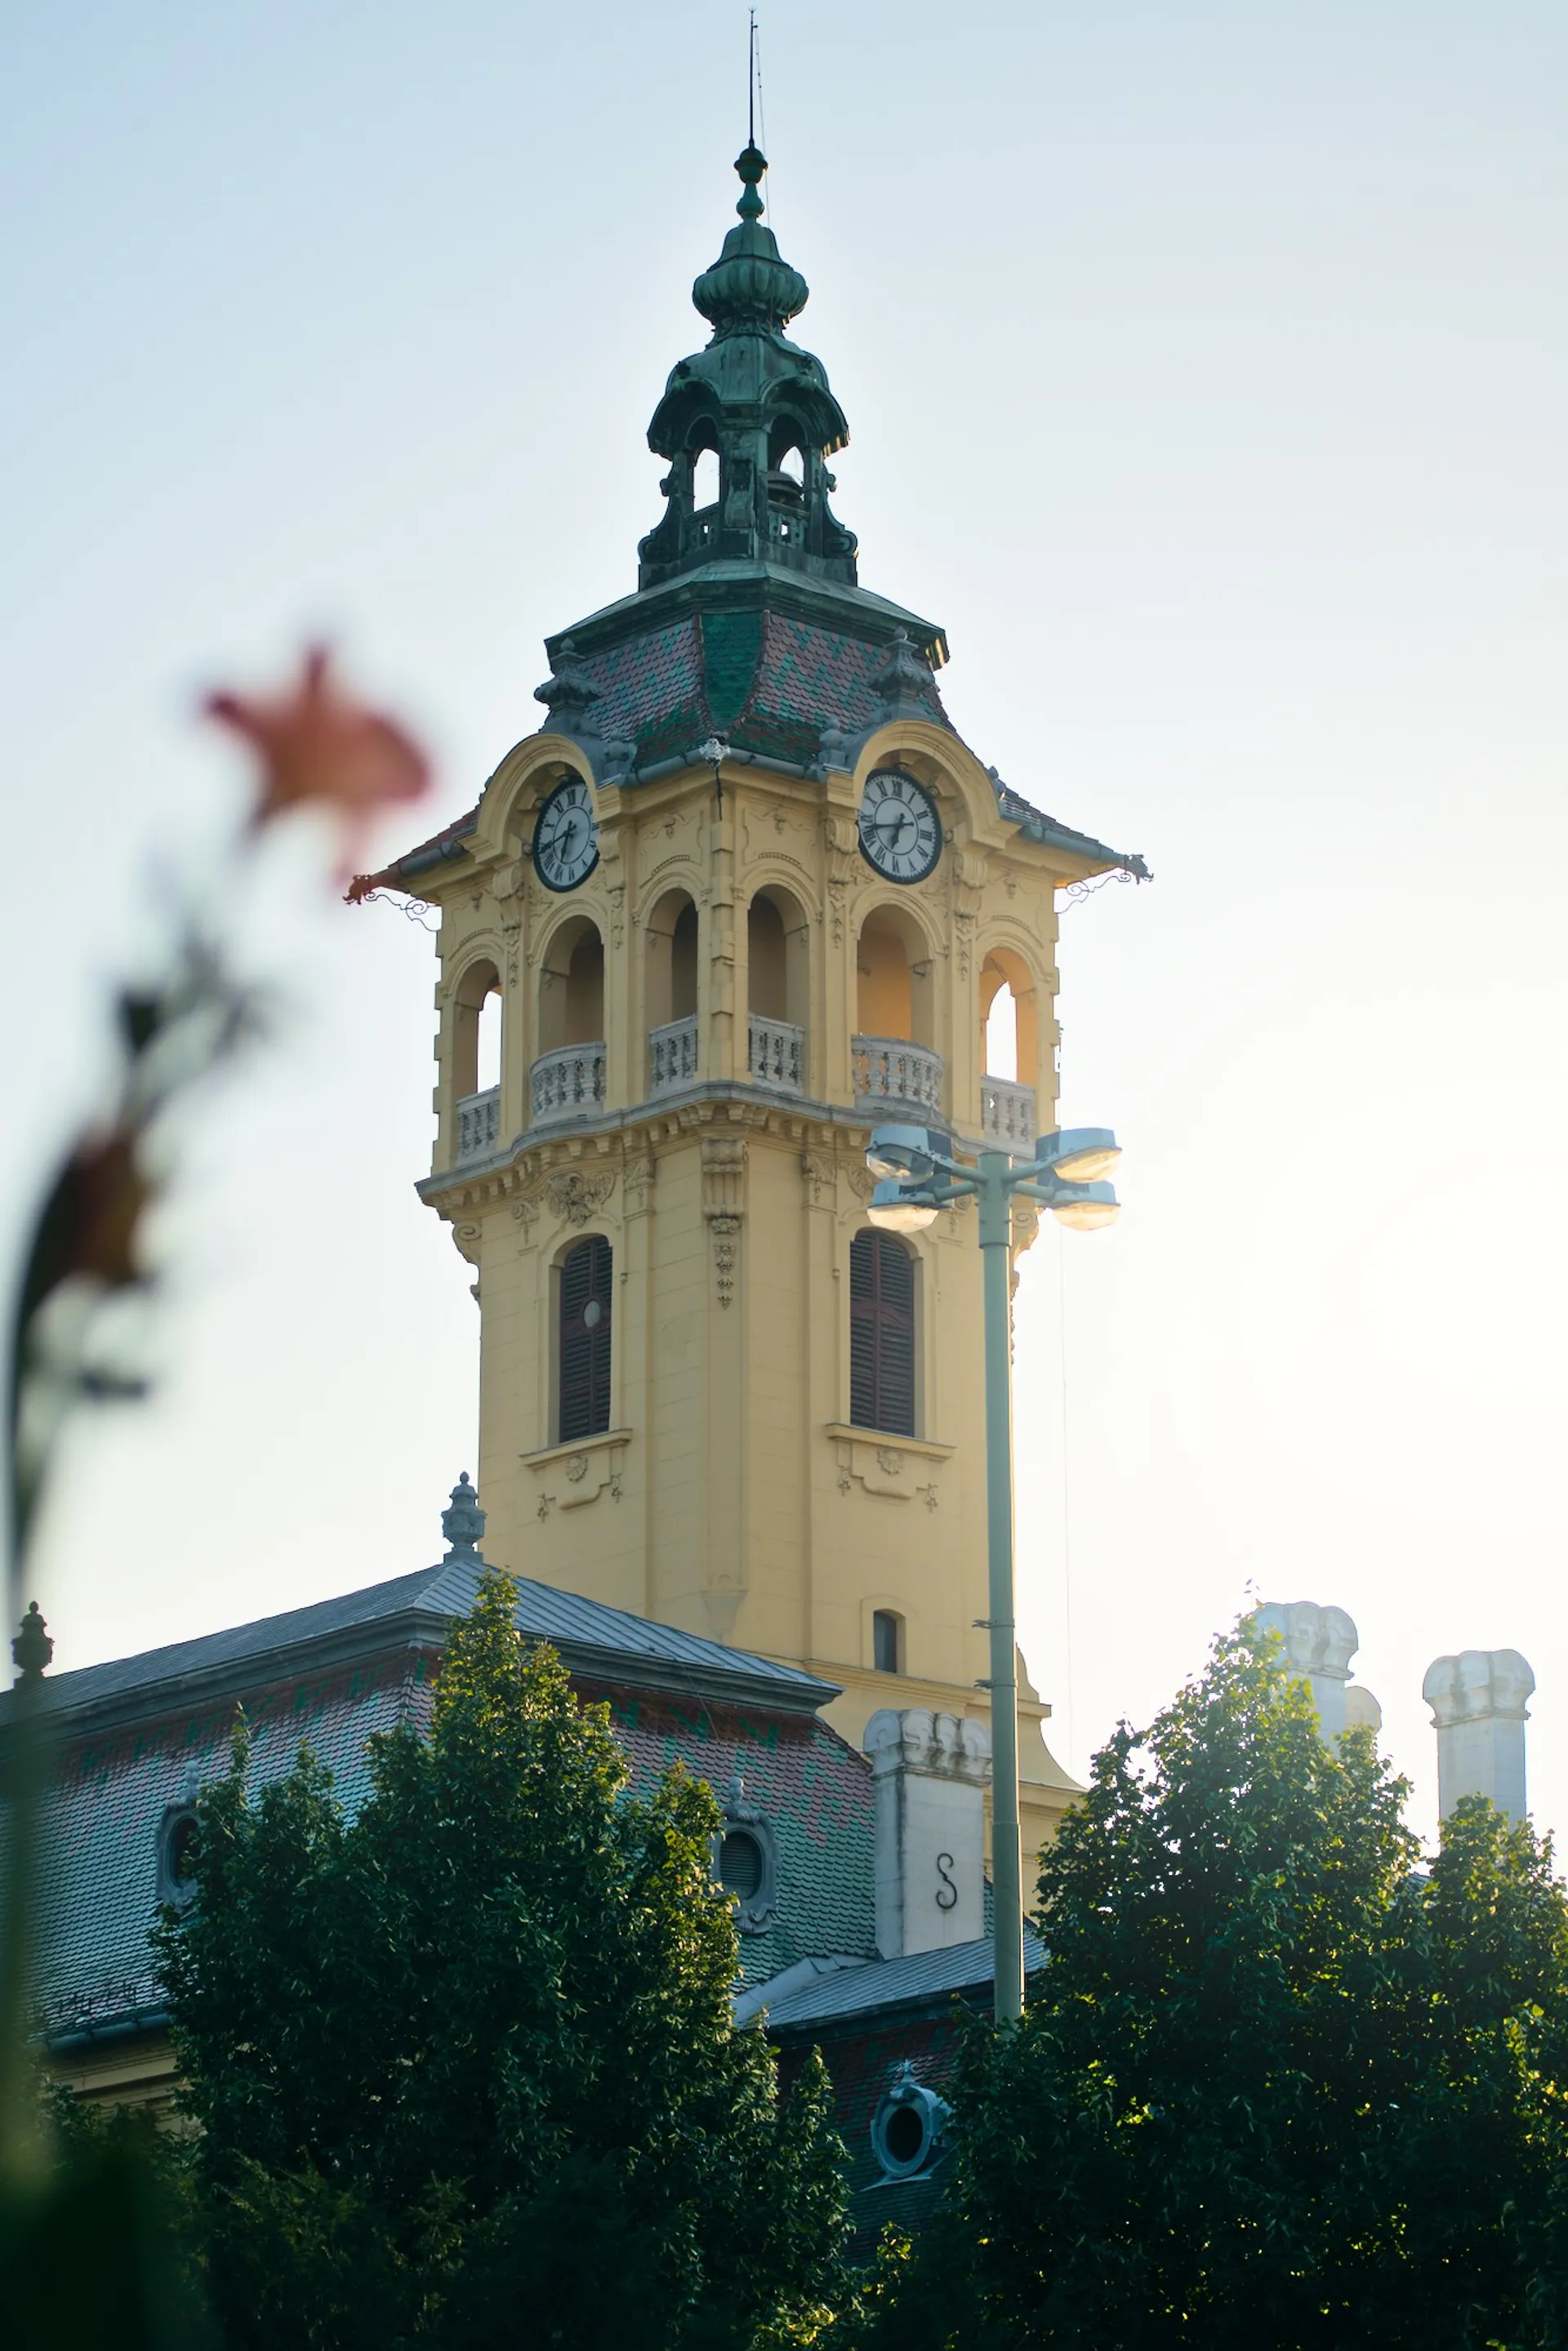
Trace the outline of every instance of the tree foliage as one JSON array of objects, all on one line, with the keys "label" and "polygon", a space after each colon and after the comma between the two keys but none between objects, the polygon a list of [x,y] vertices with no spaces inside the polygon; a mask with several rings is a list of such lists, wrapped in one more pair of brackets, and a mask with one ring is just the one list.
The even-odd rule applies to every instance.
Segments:
[{"label": "tree foliage", "polygon": [[1208,1667],[1141,1736],[1123,1725],[1095,1761],[1090,1790],[1042,1860],[1039,1898],[1049,1958],[1016,2032],[970,2033],[961,2066],[959,2162],[944,2216],[909,2262],[890,2263],[870,2298],[867,2334],[888,2346],[1052,2344],[1097,2350],[1202,2344],[1207,2351],[1349,2351],[1354,2346],[1545,2346],[1568,2342],[1568,1907],[1547,1846],[1477,1800],[1458,1808],[1429,1867],[1402,1818],[1406,1787],[1377,1759],[1367,1733],[1324,1744],[1306,1684],[1291,1680],[1246,1626],[1217,1646]]},{"label": "tree foliage", "polygon": [[525,1647],[511,1623],[509,1580],[493,1573],[446,1650],[428,1734],[402,1728],[373,1741],[371,1793],[351,1820],[308,1750],[288,1777],[254,1794],[242,1732],[229,1775],[203,1792],[195,1904],[160,1933],[187,2110],[201,2130],[195,2162],[213,2300],[233,2345],[395,2346],[716,2346],[804,2337],[833,2284],[843,2231],[843,2191],[820,2066],[780,2103],[768,2045],[730,2023],[736,1929],[710,1865],[718,1813],[707,1789],[677,1770],[643,1800],[632,1796],[605,1708],[581,1707],[552,1652]]}]

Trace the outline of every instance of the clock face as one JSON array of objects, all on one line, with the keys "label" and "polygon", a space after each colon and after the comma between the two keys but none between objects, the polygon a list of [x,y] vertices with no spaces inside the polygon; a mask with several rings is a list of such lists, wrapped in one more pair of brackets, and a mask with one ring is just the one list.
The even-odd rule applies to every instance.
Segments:
[{"label": "clock face", "polygon": [[889,768],[874,771],[867,780],[859,814],[859,836],[862,853],[878,872],[903,884],[921,882],[936,869],[942,849],[942,828],[936,803],[925,787],[900,770]]},{"label": "clock face", "polygon": [[539,880],[549,888],[560,893],[575,888],[591,872],[599,861],[598,829],[587,784],[574,777],[558,786],[544,801],[537,818],[533,839],[533,860]]}]

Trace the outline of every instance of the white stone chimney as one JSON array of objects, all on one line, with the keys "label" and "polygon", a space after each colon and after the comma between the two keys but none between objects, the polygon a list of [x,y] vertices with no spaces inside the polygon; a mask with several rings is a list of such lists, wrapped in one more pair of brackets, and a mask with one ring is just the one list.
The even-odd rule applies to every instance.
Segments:
[{"label": "white stone chimney", "polygon": [[1381,1726],[1381,1711],[1371,1693],[1361,1689],[1350,1693],[1350,1662],[1359,1645],[1357,1627],[1344,1610],[1301,1601],[1291,1604],[1266,1602],[1255,1612],[1257,1625],[1280,1635],[1285,1666],[1291,1674],[1310,1680],[1324,1740],[1339,1738],[1347,1729],[1368,1721],[1375,1730]]},{"label": "white stone chimney", "polygon": [[1446,1819],[1464,1796],[1488,1797],[1498,1811],[1521,1822],[1526,1814],[1525,1750],[1526,1702],[1535,1688],[1534,1674],[1526,1660],[1513,1649],[1472,1650],[1435,1659],[1423,1679],[1422,1695],[1431,1708],[1437,1740],[1439,1813]]},{"label": "white stone chimney", "polygon": [[894,1958],[977,1939],[984,1933],[984,1797],[990,1775],[990,1733],[986,1725],[925,1708],[876,1711],[867,1725],[863,1743],[873,1771],[875,1933],[880,1955]]}]

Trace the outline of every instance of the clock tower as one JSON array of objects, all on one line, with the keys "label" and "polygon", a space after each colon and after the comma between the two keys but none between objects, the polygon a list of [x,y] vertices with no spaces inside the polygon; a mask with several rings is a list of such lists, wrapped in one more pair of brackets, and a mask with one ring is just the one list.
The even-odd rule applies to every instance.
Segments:
[{"label": "clock tower", "polygon": [[[739,221],[692,291],[712,338],[673,369],[647,434],[664,466],[663,518],[641,543],[637,590],[549,639],[543,722],[502,758],[471,813],[373,878],[440,909],[438,1138],[423,1192],[471,1265],[481,1321],[480,1479],[492,1559],[549,1584],[815,1670],[844,1690],[829,1715],[855,1743],[876,1708],[924,1706],[984,1720],[986,1550],[980,1255],[967,1203],[909,1238],[872,1228],[863,1148],[874,1123],[901,1118],[946,1132],[959,1152],[1031,1145],[1055,1117],[1056,892],[1078,880],[1141,863],[1044,815],[979,761],[946,718],[936,679],[947,650],[941,628],[859,585],[856,539],[833,513],[831,461],[849,434],[821,363],[785,336],[809,291],[761,220],[763,157],[752,145],[739,158]],[[1072,1789],[1040,1736],[1047,1709],[1026,1681],[1020,1731],[1026,1846],[1047,1836]],[[987,1070],[987,1017],[1003,989],[1015,1000],[1017,1067]],[[1017,1249],[1033,1238],[1032,1213],[1018,1203]]]}]

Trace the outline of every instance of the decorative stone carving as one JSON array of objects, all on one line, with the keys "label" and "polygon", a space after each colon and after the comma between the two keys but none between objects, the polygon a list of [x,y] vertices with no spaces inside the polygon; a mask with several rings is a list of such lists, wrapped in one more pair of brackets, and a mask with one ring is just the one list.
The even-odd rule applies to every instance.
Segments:
[{"label": "decorative stone carving", "polygon": [[837,1458],[837,1482],[841,1492],[848,1494],[858,1482],[866,1493],[904,1500],[922,1498],[929,1510],[936,1507],[935,1497],[941,1468],[954,1447],[915,1438],[895,1446],[846,1424],[832,1424],[830,1432],[834,1440]]},{"label": "decorative stone carving", "polygon": [[710,1230],[713,1236],[715,1274],[717,1302],[721,1309],[728,1309],[734,1302],[738,1250],[739,1217],[728,1216],[716,1216],[710,1219]]},{"label": "decorative stone carving", "polygon": [[747,1162],[747,1144],[743,1136],[708,1135],[702,1139],[703,1211],[711,1237],[717,1304],[726,1310],[733,1304],[737,1282]]},{"label": "decorative stone carving", "polygon": [[831,1155],[806,1150],[801,1153],[801,1167],[810,1207],[834,1206],[836,1192],[836,1162]]},{"label": "decorative stone carving", "polygon": [[845,933],[845,901],[847,889],[861,869],[858,826],[853,815],[829,811],[822,820],[829,900],[829,912],[833,945],[841,946]]},{"label": "decorative stone carving", "polygon": [[644,1213],[650,1205],[650,1197],[655,1176],[656,1163],[651,1154],[643,1154],[626,1160],[623,1170],[623,1208],[628,1217]]},{"label": "decorative stone carving", "polygon": [[550,1208],[557,1217],[572,1227],[581,1227],[612,1194],[616,1179],[613,1169],[606,1169],[588,1177],[574,1170],[555,1172],[547,1180],[546,1189]]},{"label": "decorative stone carving", "polygon": [[862,1158],[847,1163],[847,1177],[851,1189],[858,1198],[863,1201],[870,1198],[876,1181]]},{"label": "decorative stone carving", "polygon": [[552,1447],[522,1457],[529,1470],[541,1481],[549,1479],[549,1490],[540,1490],[536,1514],[543,1521],[552,1508],[564,1511],[589,1506],[605,1493],[617,1503],[622,1494],[628,1433],[622,1428],[566,1446]]}]

